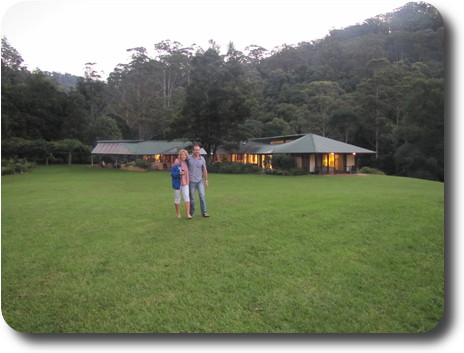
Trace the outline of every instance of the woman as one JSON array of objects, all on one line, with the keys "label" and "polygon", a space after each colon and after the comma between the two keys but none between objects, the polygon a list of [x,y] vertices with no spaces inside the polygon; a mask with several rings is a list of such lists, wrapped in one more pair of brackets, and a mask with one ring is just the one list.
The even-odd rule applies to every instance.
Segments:
[{"label": "woman", "polygon": [[178,157],[175,161],[173,166],[171,170],[172,182],[172,186],[174,190],[174,201],[176,212],[177,218],[181,218],[180,211],[180,205],[181,193],[182,193],[185,204],[187,216],[188,219],[192,219],[190,212],[189,184],[189,174],[187,162],[188,156],[188,152],[184,149],[179,151]]}]

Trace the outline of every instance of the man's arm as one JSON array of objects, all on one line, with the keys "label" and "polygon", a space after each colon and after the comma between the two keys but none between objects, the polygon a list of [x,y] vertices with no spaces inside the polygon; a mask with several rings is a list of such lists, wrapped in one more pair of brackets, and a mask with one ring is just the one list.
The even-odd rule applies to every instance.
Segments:
[{"label": "man's arm", "polygon": [[205,187],[208,188],[208,172],[206,166],[206,162],[205,165],[203,169],[203,175],[205,182]]}]

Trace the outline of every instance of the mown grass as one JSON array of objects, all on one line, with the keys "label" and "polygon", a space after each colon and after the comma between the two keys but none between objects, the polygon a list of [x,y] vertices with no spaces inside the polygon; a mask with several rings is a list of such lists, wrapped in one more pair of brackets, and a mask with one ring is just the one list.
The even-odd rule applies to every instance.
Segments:
[{"label": "mown grass", "polygon": [[27,174],[2,177],[2,313],[7,323],[15,329],[24,332],[213,332],[241,333],[272,332],[423,332],[433,329],[441,319],[444,303],[444,190],[442,183],[380,175],[358,176],[309,176],[287,177],[256,175],[231,175],[211,174],[207,198],[210,218],[176,219],[169,173],[143,173],[95,169],[85,166],[43,166]]}]

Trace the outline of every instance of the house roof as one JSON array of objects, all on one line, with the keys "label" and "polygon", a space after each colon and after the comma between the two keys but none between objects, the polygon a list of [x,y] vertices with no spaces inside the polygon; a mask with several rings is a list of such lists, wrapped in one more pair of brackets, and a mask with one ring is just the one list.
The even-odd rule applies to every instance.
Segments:
[{"label": "house roof", "polygon": [[125,144],[116,142],[98,142],[94,149],[93,149],[91,153],[94,154],[100,154],[121,155],[130,155],[131,153],[130,151]]},{"label": "house roof", "polygon": [[[335,140],[310,133],[303,135],[281,136],[271,138],[250,140],[250,141],[242,145],[239,153],[252,154],[273,154],[296,153],[375,153],[375,152],[367,149]],[[296,138],[292,141],[279,144],[271,144],[272,141],[285,140],[291,139],[292,138]]]},{"label": "house roof", "polygon": [[273,144],[271,143],[278,141],[289,142],[300,138],[308,134],[295,134],[293,135],[285,135],[266,137],[258,138],[254,138],[250,141],[261,143]]},{"label": "house roof", "polygon": [[[261,154],[310,153],[376,153],[370,150],[314,134],[307,134],[280,136],[253,139],[241,144],[236,153],[243,154]],[[149,141],[127,140],[107,140],[105,141],[99,141],[92,151],[92,154],[121,155],[177,155],[180,149],[184,149],[194,144],[189,141]],[[291,141],[282,143],[272,143],[278,141]],[[201,149],[201,154],[206,154],[205,150]]]},{"label": "house roof", "polygon": [[[97,144],[91,153],[94,154],[117,155],[153,155],[157,154],[166,155],[177,155],[179,151],[192,145],[194,143],[187,141],[139,141],[123,140],[119,141],[107,140],[105,141],[98,141]],[[202,154],[207,154],[203,149],[199,152]]]}]

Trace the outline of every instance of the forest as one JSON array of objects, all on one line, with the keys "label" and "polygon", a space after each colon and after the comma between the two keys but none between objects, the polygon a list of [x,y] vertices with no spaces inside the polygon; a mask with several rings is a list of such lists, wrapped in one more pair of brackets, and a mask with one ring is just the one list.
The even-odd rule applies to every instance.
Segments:
[{"label": "forest", "polygon": [[376,151],[375,155],[363,158],[363,165],[381,169],[385,174],[444,181],[444,147],[445,33],[443,19],[435,7],[423,2],[411,2],[397,9],[342,29],[332,29],[325,38],[291,45],[284,44],[270,50],[256,44],[250,45],[242,52],[236,49],[232,41],[224,51],[211,39],[208,48],[189,46],[169,39],[153,44],[157,55],[150,58],[146,48],[140,47],[127,49],[131,54],[130,62],[120,64],[103,80],[93,63],[87,63],[82,78],[54,72],[28,71],[20,54],[6,38],[2,37],[1,82],[1,111],[2,159],[26,158],[37,163],[58,162],[60,153],[70,157],[72,152],[79,151],[83,162],[88,159],[89,152],[97,140],[120,139],[152,140],[185,138],[201,143],[207,152],[214,154],[220,148],[229,149],[241,141],[251,138],[302,133],[313,133]]}]

